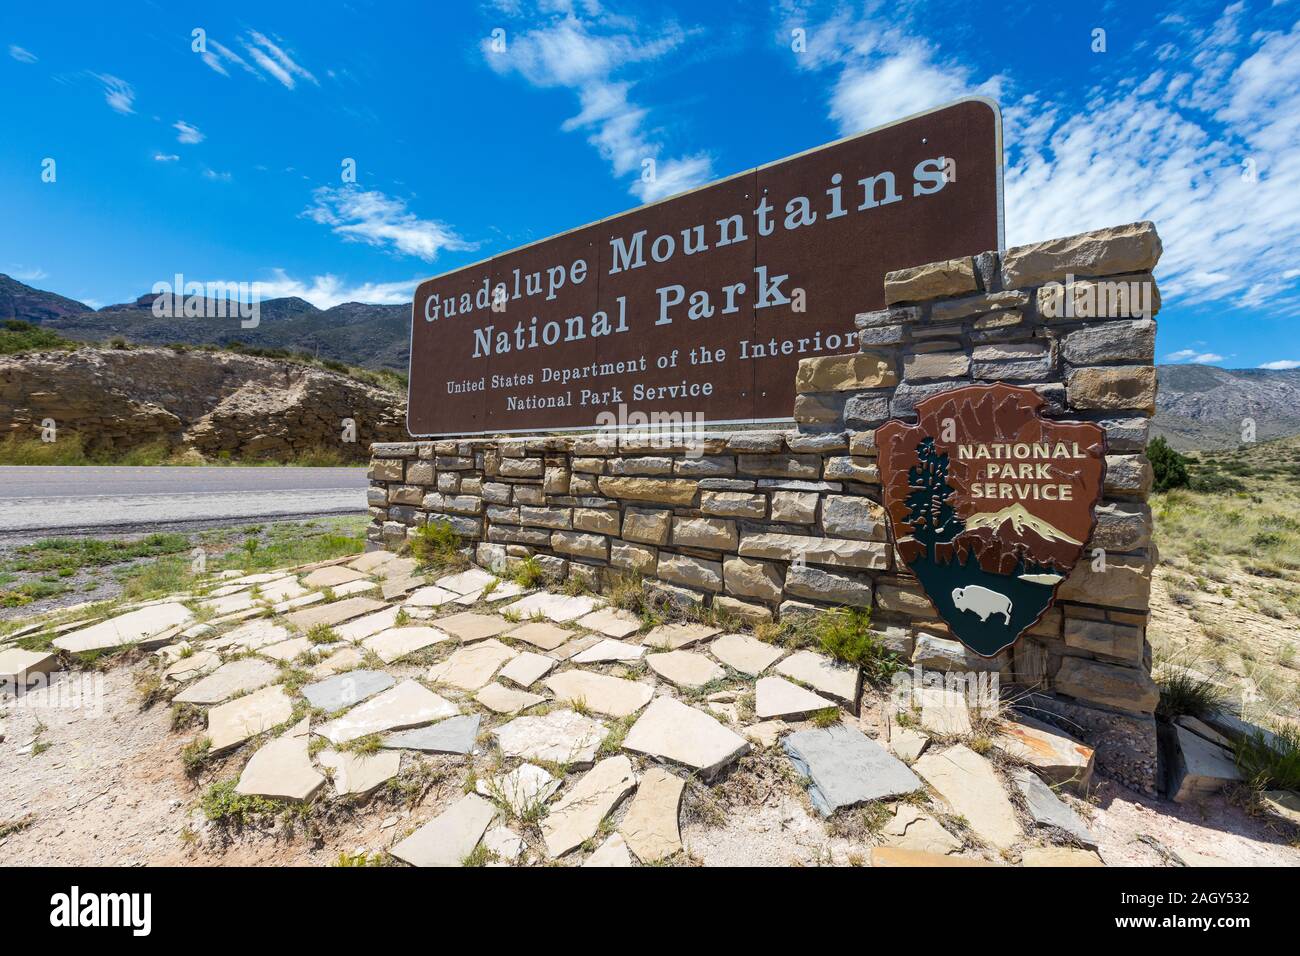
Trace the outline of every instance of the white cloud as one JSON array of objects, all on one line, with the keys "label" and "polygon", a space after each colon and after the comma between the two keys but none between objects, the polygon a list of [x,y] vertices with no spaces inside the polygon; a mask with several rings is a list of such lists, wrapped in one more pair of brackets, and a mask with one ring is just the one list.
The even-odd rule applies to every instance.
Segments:
[{"label": "white cloud", "polygon": [[230,76],[225,64],[235,65],[260,79],[262,75],[237,53],[215,40],[209,38],[206,42],[207,50],[201,54],[201,58],[205,64],[221,75]]},{"label": "white cloud", "polygon": [[379,247],[388,247],[403,254],[416,256],[427,262],[432,262],[442,250],[461,251],[475,249],[478,244],[464,240],[447,224],[434,220],[421,219],[407,209],[405,202],[376,190],[364,190],[356,186],[328,187],[317,188],[313,193],[313,203],[301,214],[316,222],[331,227],[332,231],[350,241],[356,241]]},{"label": "white cloud", "polygon": [[1271,370],[1287,370],[1300,368],[1300,360],[1276,360],[1260,364],[1259,368]]},{"label": "white cloud", "polygon": [[21,282],[27,283],[40,280],[47,277],[47,273],[42,269],[38,267],[27,267],[20,265],[13,265],[8,272],[9,276]]},{"label": "white cloud", "polygon": [[233,178],[231,173],[227,171],[219,171],[204,167],[203,176],[209,180],[221,182],[230,182]]},{"label": "white cloud", "polygon": [[415,288],[421,280],[417,278],[398,282],[383,283],[367,282],[350,286],[342,279],[332,274],[318,275],[306,281],[290,277],[282,267],[270,270],[274,278],[258,282],[261,300],[286,297],[299,297],[323,309],[347,302],[360,302],[370,304],[406,304],[411,302]]},{"label": "white cloud", "polygon": [[[649,110],[634,103],[629,95],[634,83],[620,77],[632,65],[654,62],[679,46],[689,35],[673,22],[658,26],[653,40],[642,40],[638,24],[630,18],[609,13],[594,2],[585,3],[580,14],[571,3],[555,0],[526,13],[529,22],[544,21],[543,26],[522,30],[509,37],[504,51],[494,50],[491,36],[481,42],[482,53],[490,68],[503,75],[515,72],[535,87],[571,89],[578,97],[579,113],[562,124],[563,131],[582,131],[619,178],[637,173],[628,191],[647,202],[701,185],[713,178],[712,159],[706,152],[682,157],[664,157],[665,146],[649,125]],[[654,160],[654,180],[647,182],[642,178],[646,160]],[[513,17],[521,15],[520,4],[508,4],[502,10]]]},{"label": "white cloud", "polygon": [[289,89],[294,89],[296,85],[296,77],[306,80],[316,85],[320,85],[314,76],[290,57],[278,44],[256,30],[250,30],[240,42],[258,67]]},{"label": "white cloud", "polygon": [[1182,349],[1165,356],[1166,361],[1176,363],[1201,364],[1211,364],[1223,361],[1224,356],[1211,352],[1201,353],[1194,349]]},{"label": "white cloud", "polygon": [[133,114],[134,91],[130,84],[115,76],[104,74],[92,74],[102,83],[106,102],[114,110],[123,114]]},{"label": "white cloud", "polygon": [[[1300,22],[1285,31],[1258,30],[1245,21],[1250,14],[1241,3],[1228,6],[1212,28],[1197,30],[1175,19],[1167,25],[1178,32],[1176,43],[1160,47],[1160,68],[1117,77],[1091,89],[1087,103],[1061,103],[1046,91],[1013,89],[1010,77],[977,75],[951,58],[958,50],[941,51],[867,15],[840,13],[809,29],[809,50],[798,62],[803,68],[830,72],[827,109],[846,134],[965,94],[1002,92],[1008,159],[1005,174],[1007,241],[1009,246],[1147,218],[1155,221],[1165,247],[1158,273],[1165,299],[1229,302],[1248,308],[1267,304],[1275,314],[1300,315],[1300,284],[1295,283],[1293,251],[1300,242],[1300,102]],[[785,14],[788,25],[805,25],[801,7]]]},{"label": "white cloud", "polygon": [[9,55],[16,61],[29,64],[37,62],[38,58],[28,50],[16,45],[10,45],[8,48]]},{"label": "white cloud", "polygon": [[197,144],[205,139],[205,135],[194,126],[182,120],[178,120],[172,127],[177,130],[177,141],[183,144]]},{"label": "white cloud", "polygon": [[166,163],[175,162],[180,159],[179,155],[171,154],[155,153],[153,157],[154,161]]}]

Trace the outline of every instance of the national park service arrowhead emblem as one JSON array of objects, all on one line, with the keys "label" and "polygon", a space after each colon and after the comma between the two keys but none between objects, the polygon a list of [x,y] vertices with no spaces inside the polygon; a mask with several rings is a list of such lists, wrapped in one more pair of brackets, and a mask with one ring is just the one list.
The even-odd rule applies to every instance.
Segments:
[{"label": "national park service arrowhead emblem", "polygon": [[1098,425],[1085,422],[1057,422],[1040,416],[1046,400],[1032,389],[1002,384],[962,386],[918,401],[918,424],[889,421],[875,431],[884,503],[899,554],[954,635],[978,655],[994,656],[1040,619],[1053,602],[1057,588],[1077,562],[1092,531],[1105,473],[1105,433]]}]

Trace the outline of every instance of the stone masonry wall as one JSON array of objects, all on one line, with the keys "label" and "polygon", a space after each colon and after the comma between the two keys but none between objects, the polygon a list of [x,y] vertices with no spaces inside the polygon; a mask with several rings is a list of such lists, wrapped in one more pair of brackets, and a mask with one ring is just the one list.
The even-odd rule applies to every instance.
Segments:
[{"label": "stone masonry wall", "polygon": [[[1024,704],[1098,748],[1098,766],[1132,786],[1154,793],[1156,775],[1155,688],[1145,634],[1154,551],[1147,498],[1153,474],[1143,453],[1155,404],[1154,333],[1158,296],[1151,274],[1162,250],[1154,226],[1146,222],[893,272],[886,277],[886,309],[859,315],[860,353],[802,360],[799,367],[793,429],[707,433],[701,447],[668,446],[657,436],[574,435],[400,442],[373,445],[369,497],[372,541],[393,546],[427,520],[445,520],[474,544],[478,563],[498,569],[531,554],[557,579],[579,575],[598,589],[612,572],[637,575],[675,600],[705,603],[752,621],[846,605],[871,608],[873,624],[903,659],[934,670],[997,670],[1003,683],[1025,688]],[[970,653],[950,635],[890,542],[875,457],[874,429],[889,418],[915,420],[914,403],[931,393],[992,380],[1033,387],[1048,399],[1047,416],[1097,422],[1107,430],[1107,474],[1094,535],[1076,569],[1060,587],[1056,606],[1010,650],[990,660]]]}]

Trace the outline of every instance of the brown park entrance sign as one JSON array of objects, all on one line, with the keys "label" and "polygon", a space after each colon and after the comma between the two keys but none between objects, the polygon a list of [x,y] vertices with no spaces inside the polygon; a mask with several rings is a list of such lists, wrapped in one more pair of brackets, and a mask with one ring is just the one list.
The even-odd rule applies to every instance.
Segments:
[{"label": "brown park entrance sign", "polygon": [[882,307],[885,272],[998,248],[1001,236],[1001,133],[998,109],[991,101],[969,98],[449,272],[420,284],[413,299],[408,428],[414,437],[597,428],[617,423],[646,424],[645,416],[679,416],[694,424],[790,421],[798,360],[857,350],[854,315]]},{"label": "brown park entrance sign", "polygon": [[1059,585],[1074,567],[1091,535],[1105,473],[1105,432],[1095,423],[1050,421],[1039,414],[1046,400],[1031,388],[995,384],[964,386],[931,396],[917,403],[918,424],[889,421],[876,430],[883,496],[898,551],[953,634],[976,653],[988,657],[1011,645],[1023,631],[1037,622],[1051,605]]}]

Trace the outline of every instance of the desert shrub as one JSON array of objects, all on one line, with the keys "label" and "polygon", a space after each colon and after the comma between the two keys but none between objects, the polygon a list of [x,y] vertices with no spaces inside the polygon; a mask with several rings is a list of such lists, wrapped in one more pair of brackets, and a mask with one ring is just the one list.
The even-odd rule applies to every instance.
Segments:
[{"label": "desert shrub", "polygon": [[1254,788],[1264,790],[1278,789],[1287,790],[1300,790],[1300,728],[1289,725],[1279,726],[1271,741],[1262,732],[1245,736],[1237,742],[1235,749],[1236,764],[1244,779]]},{"label": "desert shrub", "polygon": [[442,520],[430,520],[418,528],[410,543],[412,553],[423,565],[431,567],[444,567],[460,563],[463,559],[460,554],[461,538],[450,523]]},{"label": "desert shrub", "polygon": [[1154,491],[1161,492],[1188,486],[1190,481],[1187,459],[1171,447],[1163,437],[1156,437],[1147,445],[1147,456],[1154,471]]},{"label": "desert shrub", "polygon": [[895,655],[885,647],[879,634],[870,630],[870,610],[865,608],[849,608],[824,614],[817,621],[815,633],[821,649],[832,658],[861,667],[871,681],[886,680],[902,666]]}]

